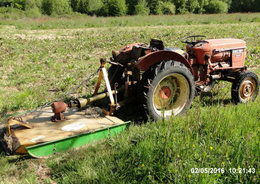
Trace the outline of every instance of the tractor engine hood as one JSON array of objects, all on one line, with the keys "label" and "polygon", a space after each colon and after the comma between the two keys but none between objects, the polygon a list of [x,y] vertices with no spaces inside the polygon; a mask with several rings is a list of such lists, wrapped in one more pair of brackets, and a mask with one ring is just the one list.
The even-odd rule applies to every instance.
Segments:
[{"label": "tractor engine hood", "polygon": [[236,39],[207,39],[209,40],[204,40],[200,42],[193,46],[191,45],[187,45],[186,48],[187,53],[191,53],[194,54],[197,59],[199,64],[206,64],[205,61],[205,57],[209,55],[211,62],[224,61],[230,59],[231,55],[232,55],[230,51],[233,50],[238,50],[244,53],[244,58],[245,56],[246,43],[244,40]]},{"label": "tractor engine hood", "polygon": [[214,49],[228,49],[233,48],[244,47],[246,46],[246,42],[244,40],[238,39],[208,39],[210,40],[205,40],[205,42],[207,42],[211,50]]}]

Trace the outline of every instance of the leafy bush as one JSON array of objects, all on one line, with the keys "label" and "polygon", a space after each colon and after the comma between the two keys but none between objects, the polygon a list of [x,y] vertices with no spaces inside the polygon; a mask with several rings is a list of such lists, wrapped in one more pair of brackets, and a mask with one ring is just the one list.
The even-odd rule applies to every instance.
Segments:
[{"label": "leafy bush", "polygon": [[41,15],[42,0],[24,0],[24,8],[26,16],[36,18],[36,17],[40,17]]},{"label": "leafy bush", "polygon": [[207,13],[226,13],[228,11],[228,7],[227,3],[223,2],[219,0],[213,0],[209,2],[208,6],[205,7]]},{"label": "leafy bush", "polygon": [[0,7],[0,14],[2,14],[9,13],[13,11],[13,8],[9,7]]},{"label": "leafy bush", "polygon": [[149,15],[150,11],[149,7],[147,6],[147,2],[144,0],[139,0],[138,4],[135,6],[135,9],[134,14],[139,15]]},{"label": "leafy bush", "polygon": [[141,1],[139,0],[126,0],[127,12],[127,14],[131,15],[135,14],[136,5]]},{"label": "leafy bush", "polygon": [[205,11],[205,8],[208,4],[209,3],[208,0],[197,0],[198,4],[197,3],[197,7],[193,7],[195,8],[193,13],[199,13],[200,14],[205,13],[206,9]]},{"label": "leafy bush", "polygon": [[103,4],[103,8],[102,6],[101,8],[97,13],[98,16],[108,16],[109,14],[109,10],[108,3],[107,2]]},{"label": "leafy bush", "polygon": [[22,10],[11,7],[0,7],[0,18],[17,19],[25,17],[24,11],[22,11]]},{"label": "leafy bush", "polygon": [[[26,15],[40,16],[42,10],[43,14],[54,15],[67,14],[71,12],[71,8],[75,12],[85,13],[89,15],[108,16],[121,16],[126,14],[131,15],[138,14],[136,15],[161,14],[168,14],[203,13],[215,13],[238,12],[256,12],[260,11],[260,0],[191,0],[0,0],[0,7],[11,7],[16,9],[24,10]],[[44,5],[42,8],[42,4]]]},{"label": "leafy bush", "polygon": [[259,0],[257,1],[255,1],[255,10],[256,12],[260,12],[260,4]]},{"label": "leafy bush", "polygon": [[71,13],[71,8],[69,2],[69,0],[43,0],[42,5],[42,9],[44,14],[51,15],[58,15],[67,14]]},{"label": "leafy bush", "polygon": [[155,15],[160,13],[159,5],[159,1],[157,0],[147,0],[148,4],[149,9],[150,7],[150,12],[151,14],[155,14]]},{"label": "leafy bush", "polygon": [[25,13],[27,17],[31,17],[36,18],[41,16],[41,12],[40,12],[39,8],[35,7],[28,9],[25,11]]},{"label": "leafy bush", "polygon": [[121,16],[126,14],[126,9],[127,11],[125,0],[108,0],[106,4],[105,4],[107,7],[108,11],[108,15],[113,16]]},{"label": "leafy bush", "polygon": [[70,0],[70,4],[73,11],[78,12],[79,12],[80,2],[82,1],[78,0]]},{"label": "leafy bush", "polygon": [[187,0],[171,0],[172,3],[176,6],[176,10],[178,14],[183,14],[188,12],[186,5],[187,4]]},{"label": "leafy bush", "polygon": [[[201,5],[200,4],[199,0],[188,0],[187,3],[187,8],[190,13],[194,13],[197,12],[200,7],[201,6],[203,7],[203,5]],[[205,0],[201,0],[201,2],[205,2]]]},{"label": "leafy bush", "polygon": [[14,0],[11,2],[11,6],[18,9],[24,9],[24,0]]},{"label": "leafy bush", "polygon": [[164,2],[160,1],[158,6],[159,6],[157,9],[158,13],[157,11],[157,14],[172,15],[175,14],[175,5],[170,2]]},{"label": "leafy bush", "polygon": [[233,0],[231,4],[230,12],[259,12],[260,10],[260,1],[258,0],[243,0],[237,1]]},{"label": "leafy bush", "polygon": [[204,3],[209,1],[207,0],[170,0],[170,2],[171,2],[176,6],[176,10],[178,14],[184,14],[188,12],[191,12],[192,13],[196,11],[199,7],[203,7]]},{"label": "leafy bush", "polygon": [[89,7],[88,5],[89,10],[88,8],[90,14],[97,14],[97,13],[104,5],[102,1],[103,0],[89,0]]},{"label": "leafy bush", "polygon": [[11,6],[12,2],[12,0],[1,0],[0,3],[0,7],[6,7]]},{"label": "leafy bush", "polygon": [[32,9],[36,7],[40,9],[41,9],[42,5],[42,0],[24,0],[24,8],[25,10]]},{"label": "leafy bush", "polygon": [[[228,5],[228,9],[229,9],[232,3],[232,1],[239,1],[237,0],[219,0],[223,2],[224,2]],[[255,1],[260,1],[258,0],[252,0]],[[240,1],[242,0],[238,0]]]},{"label": "leafy bush", "polygon": [[[232,0],[169,0],[176,6],[176,12],[180,14],[191,13],[223,13],[227,12],[230,7]],[[236,0],[233,0],[234,1]]]},{"label": "leafy bush", "polygon": [[90,15],[97,14],[103,6],[103,4],[102,0],[82,0],[78,1],[74,0],[73,4],[71,4],[74,11],[75,11],[76,8],[76,11],[83,13],[90,14]]}]

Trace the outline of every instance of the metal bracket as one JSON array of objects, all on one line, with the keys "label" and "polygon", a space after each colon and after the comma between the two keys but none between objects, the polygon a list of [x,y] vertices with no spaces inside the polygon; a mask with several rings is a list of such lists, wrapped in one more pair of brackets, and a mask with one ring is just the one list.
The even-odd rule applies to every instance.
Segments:
[{"label": "metal bracket", "polygon": [[30,125],[23,122],[17,120],[13,118],[11,118],[8,120],[8,124],[7,127],[9,135],[11,136],[12,132],[11,131],[11,126],[14,125],[19,125],[29,129],[30,129],[34,128]]},{"label": "metal bracket", "polygon": [[[109,80],[107,71],[105,67],[105,65],[107,62],[105,59],[101,58],[100,61],[101,67],[100,65],[100,70],[98,82],[94,92],[93,96],[97,95],[98,91],[99,90],[102,78],[105,80],[106,87],[109,95],[110,103],[111,101],[110,106],[110,110],[109,114],[111,115],[114,111],[116,106],[115,100],[113,94]],[[117,91],[113,92],[116,93],[116,92]]]}]

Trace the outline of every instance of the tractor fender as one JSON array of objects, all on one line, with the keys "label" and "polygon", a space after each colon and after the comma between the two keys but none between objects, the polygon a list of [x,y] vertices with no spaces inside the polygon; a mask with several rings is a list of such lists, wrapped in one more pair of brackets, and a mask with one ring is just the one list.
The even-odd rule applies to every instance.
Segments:
[{"label": "tractor fender", "polygon": [[161,50],[159,51],[153,52],[149,54],[148,54],[140,59],[140,60],[136,65],[137,68],[143,71],[147,71],[150,67],[161,62],[162,61],[172,60],[180,62],[186,66],[190,71],[192,74],[193,75],[194,75],[192,67],[186,58],[182,55],[176,52],[163,50]]}]

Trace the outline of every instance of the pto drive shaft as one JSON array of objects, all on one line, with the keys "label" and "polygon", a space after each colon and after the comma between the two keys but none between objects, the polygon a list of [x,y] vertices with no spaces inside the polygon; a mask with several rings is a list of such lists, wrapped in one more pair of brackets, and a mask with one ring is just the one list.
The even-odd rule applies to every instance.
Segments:
[{"label": "pto drive shaft", "polygon": [[[89,98],[80,98],[70,102],[69,105],[69,107],[75,107],[82,108],[91,103],[104,98],[109,97],[109,92],[105,92],[100,94],[99,94]],[[123,91],[125,87],[123,85],[122,87],[117,90],[118,91],[112,90],[112,94],[118,93]]]}]

